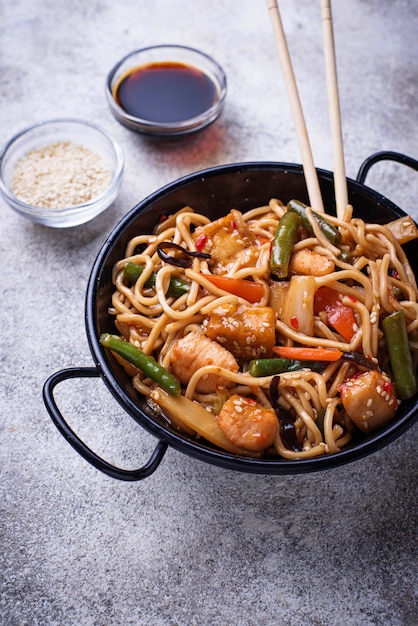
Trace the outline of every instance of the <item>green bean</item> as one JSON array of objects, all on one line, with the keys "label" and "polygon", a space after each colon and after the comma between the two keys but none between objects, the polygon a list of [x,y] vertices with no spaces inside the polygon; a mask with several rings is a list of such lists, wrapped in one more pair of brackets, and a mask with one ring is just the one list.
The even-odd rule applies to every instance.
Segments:
[{"label": "green bean", "polygon": [[405,314],[403,310],[399,310],[384,318],[382,324],[390,360],[391,367],[398,397],[402,400],[410,398],[416,394],[418,390],[417,376],[413,365],[406,326]]},{"label": "green bean", "polygon": [[292,362],[290,359],[274,358],[267,358],[265,359],[255,359],[250,361],[249,366],[249,374],[254,377],[260,377],[274,375],[282,373],[287,371]]},{"label": "green bean", "polygon": [[[338,246],[341,239],[341,235],[340,231],[320,214],[312,210],[312,214],[325,236],[333,245]],[[307,229],[310,234],[313,234],[313,230],[306,214],[307,205],[297,200],[294,199],[288,202],[287,208],[288,212],[296,213],[300,218],[304,227]]]},{"label": "green bean", "polygon": [[316,371],[317,364],[309,361],[302,361],[283,358],[266,358],[264,359],[255,359],[250,361],[249,366],[249,374],[254,377],[272,376],[286,372],[291,372],[306,368]]},{"label": "green bean", "polygon": [[288,267],[290,258],[298,229],[301,223],[300,217],[296,213],[287,212],[281,217],[277,227],[272,244],[270,263],[270,272],[277,278],[282,279],[288,277]]},{"label": "green bean", "polygon": [[[170,282],[166,295],[169,297],[177,298],[190,290],[190,283],[180,277],[172,276]],[[146,267],[129,261],[125,264],[123,276],[133,283],[135,283]],[[145,283],[145,287],[150,288],[155,287],[157,273],[153,271]]]},{"label": "green bean", "polygon": [[353,252],[350,250],[341,250],[341,252],[338,258],[341,261],[348,264],[353,264]]},{"label": "green bean", "polygon": [[[126,262],[123,272],[123,276],[128,280],[134,284],[143,272],[145,268],[145,265],[141,265],[131,262]],[[150,278],[146,281],[145,286],[148,287],[153,287],[155,284],[156,274],[157,273],[153,272]]]},{"label": "green bean", "polygon": [[109,333],[105,333],[100,336],[100,344],[104,347],[118,354],[125,359],[141,370],[144,374],[155,382],[168,393],[176,397],[180,395],[181,389],[178,379],[174,376],[165,368],[158,363],[154,359],[132,344],[118,336]]}]

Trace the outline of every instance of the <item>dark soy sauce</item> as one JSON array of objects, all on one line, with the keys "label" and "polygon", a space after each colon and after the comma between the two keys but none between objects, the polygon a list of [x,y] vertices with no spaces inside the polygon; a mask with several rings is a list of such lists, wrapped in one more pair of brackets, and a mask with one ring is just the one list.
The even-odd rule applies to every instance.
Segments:
[{"label": "dark soy sauce", "polygon": [[216,85],[208,75],[198,69],[191,66],[175,62],[162,62],[134,68],[125,74],[116,86],[114,92],[114,97],[116,101],[129,115],[152,122],[163,123],[172,123],[184,121],[200,115],[214,104],[218,96]]}]

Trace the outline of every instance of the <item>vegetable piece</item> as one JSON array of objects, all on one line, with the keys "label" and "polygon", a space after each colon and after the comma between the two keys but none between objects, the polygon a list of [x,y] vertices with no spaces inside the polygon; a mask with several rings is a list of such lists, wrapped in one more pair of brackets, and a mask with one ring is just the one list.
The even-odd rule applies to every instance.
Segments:
[{"label": "vegetable piece", "polygon": [[[312,210],[312,214],[325,236],[333,245],[337,246],[341,240],[341,234],[338,229],[321,215]],[[297,200],[292,199],[287,206],[287,212],[296,213],[300,217],[302,224],[310,234],[314,234],[310,223],[306,215],[306,211],[307,205]]]},{"label": "vegetable piece", "polygon": [[107,333],[103,333],[100,338],[100,344],[104,347],[115,352],[141,370],[146,376],[150,378],[171,395],[176,396],[180,396],[181,388],[178,379],[174,376],[165,368],[156,362],[153,358],[146,354],[134,345],[124,340],[118,336]]},{"label": "vegetable piece", "polygon": [[280,376],[274,376],[270,384],[270,397],[272,405],[279,420],[280,430],[280,434],[286,447],[295,451],[301,451],[302,448],[298,442],[295,424],[295,416],[281,407],[279,404],[279,394],[280,396],[279,388]]},{"label": "vegetable piece", "polygon": [[280,281],[276,281],[272,280],[270,283],[270,296],[269,300],[268,305],[274,309],[279,319],[282,319],[285,304],[287,297],[289,286],[289,281],[285,280]]},{"label": "vegetable piece", "polygon": [[324,421],[326,410],[322,409],[318,411],[316,420],[316,424],[320,431],[323,437],[324,435]]},{"label": "vegetable piece", "polygon": [[288,371],[292,363],[291,359],[275,358],[269,358],[267,359],[254,359],[250,361],[248,370],[250,375],[254,377],[258,377],[269,376],[279,374]]},{"label": "vegetable piece", "polygon": [[218,447],[234,454],[250,456],[256,456],[231,443],[222,432],[217,423],[214,415],[205,409],[202,405],[183,396],[173,397],[161,390],[153,390],[150,395],[151,399],[166,412],[169,417],[172,416],[173,421],[177,424],[183,425],[194,430],[197,434]]},{"label": "vegetable piece", "polygon": [[386,317],[382,323],[382,328],[384,332],[390,359],[391,367],[397,391],[398,397],[402,400],[410,398],[418,392],[417,376],[413,366],[406,325],[405,315],[403,310],[399,310]]},{"label": "vegetable piece", "polygon": [[230,395],[228,390],[226,388],[222,389],[223,388],[218,388],[215,399],[213,401],[213,411],[215,415],[218,415],[227,399],[228,399]]},{"label": "vegetable piece", "polygon": [[270,358],[268,359],[253,359],[249,364],[249,374],[254,377],[260,377],[276,375],[281,373],[294,371],[311,366],[310,362],[295,360],[284,358]]},{"label": "vegetable piece", "polygon": [[201,275],[216,287],[234,295],[241,297],[252,303],[259,302],[263,296],[264,292],[264,288],[262,284],[244,279],[239,279],[223,276],[208,274],[203,274]]},{"label": "vegetable piece", "polygon": [[[190,283],[180,277],[172,276],[166,296],[177,298],[191,290],[190,289]],[[133,283],[135,283],[146,267],[132,262],[127,262],[125,265],[123,275]],[[150,276],[145,283],[145,287],[149,288],[153,288],[155,285],[157,274],[156,272],[152,272]]]},{"label": "vegetable piece", "polygon": [[286,325],[300,333],[310,336],[314,335],[314,297],[316,289],[316,282],[314,276],[302,276],[296,275],[291,278],[288,292],[281,319]]},{"label": "vegetable piece", "polygon": [[[123,277],[130,281],[130,282],[135,283],[144,271],[145,267],[144,265],[140,265],[132,262],[126,262],[123,271]],[[153,272],[148,280],[146,281],[145,286],[150,288],[154,286],[156,278],[156,274],[157,273]]]},{"label": "vegetable piece", "polygon": [[[190,251],[183,247],[173,242],[162,242],[157,245],[157,253],[161,260],[169,264],[182,268],[187,268],[191,267],[194,258],[210,259],[210,254],[198,251]],[[175,257],[165,252],[166,249],[176,250],[183,256]]]},{"label": "vegetable piece", "polygon": [[334,348],[324,348],[320,347],[318,348],[302,347],[280,346],[275,346],[272,351],[283,359],[291,359],[303,361],[329,361],[331,362],[339,360],[343,356],[343,352]]},{"label": "vegetable piece", "polygon": [[380,370],[377,360],[367,357],[363,354],[358,352],[344,352],[342,358],[345,360],[353,362],[357,365],[372,370]]},{"label": "vegetable piece", "polygon": [[352,308],[342,303],[340,299],[340,295],[338,291],[332,288],[326,286],[322,286],[316,291],[314,301],[314,309],[316,314],[322,311],[325,311],[329,325],[333,327],[346,341],[350,342],[355,333],[357,326],[355,316]]},{"label": "vegetable piece", "polygon": [[288,274],[288,270],[289,262],[298,229],[301,223],[300,217],[296,213],[286,212],[280,219],[272,243],[270,262],[270,271],[276,278],[281,279],[286,278]]},{"label": "vegetable piece", "polygon": [[347,264],[352,264],[353,262],[353,254],[352,250],[348,249],[342,249],[340,254],[339,257],[339,261],[343,262]]}]

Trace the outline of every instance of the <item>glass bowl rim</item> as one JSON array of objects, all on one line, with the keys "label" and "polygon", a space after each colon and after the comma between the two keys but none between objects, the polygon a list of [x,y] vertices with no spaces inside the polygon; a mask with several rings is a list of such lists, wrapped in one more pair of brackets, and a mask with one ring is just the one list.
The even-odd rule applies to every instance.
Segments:
[{"label": "glass bowl rim", "polygon": [[[130,127],[145,133],[156,134],[184,133],[202,128],[210,121],[214,121],[221,111],[225,101],[227,92],[227,78],[223,67],[210,55],[194,47],[177,44],[158,44],[133,50],[122,57],[112,68],[108,73],[105,84],[105,91],[110,108],[119,121],[124,120]],[[113,95],[112,82],[119,69],[131,58],[141,54],[161,50],[178,50],[193,54],[209,63],[215,71],[214,76],[210,76],[218,91],[218,95],[215,102],[199,115],[184,120],[173,122],[155,122],[129,114],[117,103]],[[190,62],[190,65],[207,73],[204,68],[195,63]],[[171,60],[169,56],[164,60],[168,62]]]},{"label": "glass bowl rim", "polygon": [[[0,190],[8,203],[17,206],[20,212],[24,213],[29,217],[34,214],[45,217],[50,216],[62,217],[64,215],[78,213],[103,201],[106,197],[112,193],[119,183],[123,174],[124,168],[124,159],[122,151],[119,145],[105,129],[96,123],[76,117],[66,117],[39,121],[25,127],[13,135],[3,146],[0,152]],[[106,139],[113,151],[113,157],[115,164],[115,170],[109,183],[104,191],[85,202],[67,207],[58,208],[40,207],[25,202],[17,197],[6,184],[2,174],[3,164],[7,158],[9,152],[13,146],[18,140],[26,135],[29,136],[32,131],[60,124],[73,124],[82,127],[88,127]]]}]

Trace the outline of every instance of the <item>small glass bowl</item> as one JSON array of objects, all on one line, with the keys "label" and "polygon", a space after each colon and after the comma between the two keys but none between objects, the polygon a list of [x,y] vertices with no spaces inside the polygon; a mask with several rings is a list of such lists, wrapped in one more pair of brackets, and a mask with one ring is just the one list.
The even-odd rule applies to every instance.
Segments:
[{"label": "small glass bowl", "polygon": [[[15,212],[35,222],[49,227],[62,228],[76,226],[91,220],[109,207],[116,198],[120,190],[123,178],[124,164],[123,154],[120,148],[104,130],[95,124],[82,120],[70,119],[57,119],[37,123],[19,132],[6,143],[0,154],[0,191],[4,199]],[[30,205],[20,199],[13,193],[12,186],[13,177],[16,165],[29,151],[68,141],[81,146],[100,156],[110,173],[110,180],[105,190],[88,201],[80,204],[63,208],[47,208]]]},{"label": "small glass bowl", "polygon": [[[222,68],[213,58],[198,50],[189,47],[177,45],[158,45],[136,50],[127,55],[116,64],[107,76],[105,93],[112,113],[119,122],[132,130],[154,136],[165,137],[173,137],[185,135],[201,130],[216,120],[222,111],[227,91],[227,83],[226,76]],[[134,70],[146,68],[155,64],[162,66],[173,64],[179,64],[193,70],[203,73],[213,84],[215,95],[213,103],[201,113],[193,117],[179,121],[155,121],[134,116],[130,114],[121,107],[116,98],[116,92],[121,80]]]}]

